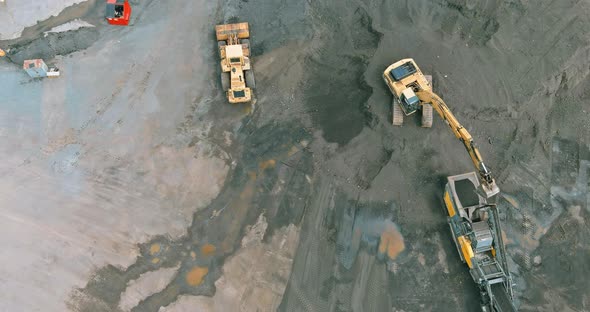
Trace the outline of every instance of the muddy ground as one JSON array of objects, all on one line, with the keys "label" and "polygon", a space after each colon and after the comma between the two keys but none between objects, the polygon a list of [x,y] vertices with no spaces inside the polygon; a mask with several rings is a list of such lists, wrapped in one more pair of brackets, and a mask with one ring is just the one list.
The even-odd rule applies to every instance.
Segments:
[{"label": "muddy ground", "polygon": [[[419,119],[407,118],[401,129],[390,125],[391,97],[380,76],[384,68],[400,58],[413,57],[434,79],[434,87],[474,136],[503,193],[499,201],[519,311],[589,311],[588,276],[590,270],[589,137],[590,5],[583,1],[340,1],[202,1],[170,3],[154,0],[135,4],[131,28],[110,27],[101,20],[101,5],[93,1],[56,19],[84,18],[98,27],[45,36],[39,33],[55,26],[49,20],[23,32],[25,38],[1,44],[12,47],[7,60],[0,61],[3,99],[0,149],[7,160],[2,166],[3,259],[7,259],[0,283],[0,310],[64,311],[478,311],[479,294],[453,246],[441,204],[446,176],[472,171],[466,152],[439,118],[430,130],[419,128]],[[250,21],[257,87],[254,106],[229,106],[220,90],[213,24],[234,21]],[[57,80],[30,80],[13,64],[38,53],[61,66],[64,75]]]}]

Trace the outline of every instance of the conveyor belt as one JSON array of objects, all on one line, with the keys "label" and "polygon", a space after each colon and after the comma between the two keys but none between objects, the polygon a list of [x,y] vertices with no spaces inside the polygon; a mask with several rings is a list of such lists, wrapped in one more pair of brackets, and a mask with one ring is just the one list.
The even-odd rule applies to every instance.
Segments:
[{"label": "conveyor belt", "polygon": [[502,283],[498,283],[491,286],[493,296],[494,306],[496,312],[515,312],[517,311],[513,305],[507,292]]}]

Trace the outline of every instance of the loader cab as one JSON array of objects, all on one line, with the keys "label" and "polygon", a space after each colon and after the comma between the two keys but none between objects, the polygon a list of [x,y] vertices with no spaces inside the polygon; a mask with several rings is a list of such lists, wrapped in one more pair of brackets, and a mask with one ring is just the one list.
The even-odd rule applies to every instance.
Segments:
[{"label": "loader cab", "polygon": [[244,64],[243,57],[243,53],[242,46],[240,45],[230,45],[225,47],[225,52],[227,64],[228,66],[237,65],[242,65]]},{"label": "loader cab", "polygon": [[407,88],[402,91],[402,93],[399,99],[401,105],[400,105],[402,109],[406,115],[409,115],[415,112],[415,111],[419,109],[420,103],[419,99],[415,93],[412,88]]}]

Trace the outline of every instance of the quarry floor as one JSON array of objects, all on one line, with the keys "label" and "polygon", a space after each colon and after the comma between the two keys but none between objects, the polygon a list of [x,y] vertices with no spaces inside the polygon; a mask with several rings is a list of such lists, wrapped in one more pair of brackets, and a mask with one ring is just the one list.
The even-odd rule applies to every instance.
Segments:
[{"label": "quarry floor", "polygon": [[[63,1],[57,15],[27,26],[20,37],[0,42],[9,55],[0,60],[0,255],[0,311],[478,311],[479,295],[453,244],[442,207],[442,194],[447,176],[474,170],[462,145],[436,115],[432,130],[419,127],[419,116],[407,117],[403,127],[391,126],[391,95],[380,75],[393,61],[412,56],[424,72],[433,75],[434,87],[476,140],[502,191],[499,202],[519,311],[590,311],[590,233],[589,177],[590,171],[590,36],[590,4],[583,1],[476,1],[256,0],[132,1],[133,15],[129,28],[106,25],[102,1],[90,0],[65,8],[75,1]],[[250,25],[253,64],[257,85],[253,105],[229,105],[221,91],[214,24],[247,21]],[[53,79],[30,79],[22,69],[22,60],[39,57],[61,68],[61,77]],[[66,32],[43,34],[50,29],[78,18],[95,26]]]}]

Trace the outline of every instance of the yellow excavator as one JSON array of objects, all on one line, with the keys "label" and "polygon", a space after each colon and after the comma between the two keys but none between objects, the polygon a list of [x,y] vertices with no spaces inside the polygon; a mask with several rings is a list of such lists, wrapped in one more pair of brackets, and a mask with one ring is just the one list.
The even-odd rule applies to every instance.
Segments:
[{"label": "yellow excavator", "polygon": [[449,126],[455,135],[464,145],[479,175],[480,181],[480,186],[478,190],[487,198],[492,198],[500,191],[493,178],[490,171],[484,163],[480,153],[474,142],[472,137],[468,131],[459,123],[446,104],[441,98],[432,91],[431,85],[425,75],[424,76],[412,58],[409,58],[398,61],[387,68],[383,74],[383,79],[393,94],[395,99],[393,104],[395,115],[396,105],[399,105],[404,114],[408,116],[414,113],[422,106],[431,105],[434,109]]},{"label": "yellow excavator", "polygon": [[[430,104],[449,126],[455,135],[464,145],[478,173],[477,175],[473,172],[448,177],[444,195],[445,212],[457,250],[462,261],[467,264],[471,277],[478,286],[481,297],[481,307],[484,312],[508,312],[516,311],[513,301],[512,279],[508,266],[507,254],[503,240],[500,221],[495,203],[495,197],[500,191],[488,169],[483,162],[481,155],[468,131],[460,124],[444,101],[432,91],[432,81],[422,73],[413,59],[407,58],[394,63],[383,72],[383,79],[394,96],[393,119],[394,125],[400,125],[400,111],[407,116],[412,114],[422,107],[423,113],[423,127],[425,127],[425,106]],[[431,127],[432,119],[426,127]]]}]

